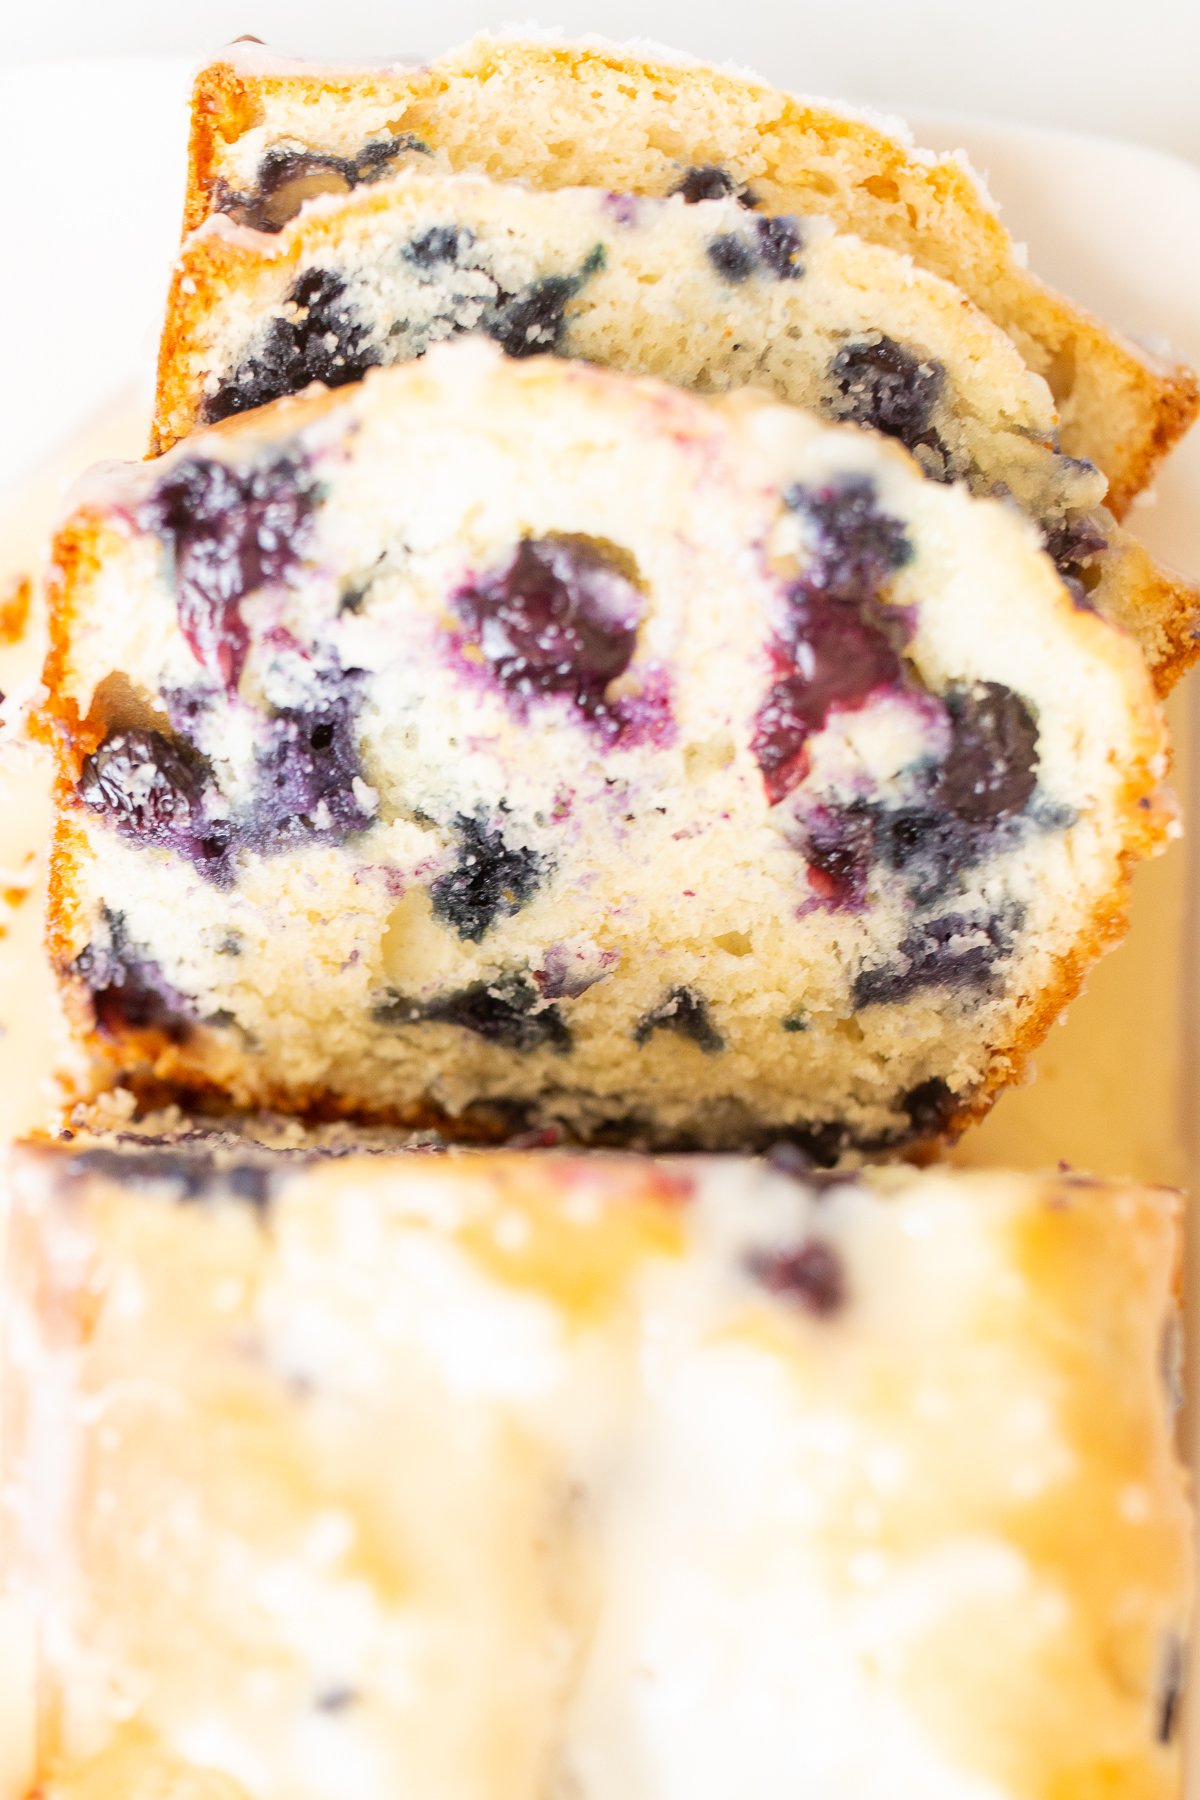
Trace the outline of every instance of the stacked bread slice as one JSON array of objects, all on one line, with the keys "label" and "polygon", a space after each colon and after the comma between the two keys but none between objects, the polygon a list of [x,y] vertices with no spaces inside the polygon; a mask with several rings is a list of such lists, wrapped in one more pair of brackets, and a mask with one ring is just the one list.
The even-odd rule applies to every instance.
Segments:
[{"label": "stacked bread slice", "polygon": [[312,1800],[717,1800],[798,1793],[939,1800],[1168,1795],[1176,1776],[1188,1532],[1161,1353],[1176,1282],[1175,1201],[1119,1183],[864,1168],[898,1152],[934,1154],[1009,1085],[1124,921],[1131,870],[1175,832],[1160,698],[1198,653],[1200,592],[1156,565],[1118,519],[1200,405],[1195,377],[1121,339],[1028,273],[972,173],[881,126],[714,69],[597,46],[486,38],[424,68],[313,70],[242,44],[197,81],[185,229],[162,339],[151,461],[89,476],[52,553],[45,723],[58,768],[48,936],[77,1050],[77,1098],[130,1128],[15,1153],[7,1367],[8,1590],[39,1628],[40,1792]]}]

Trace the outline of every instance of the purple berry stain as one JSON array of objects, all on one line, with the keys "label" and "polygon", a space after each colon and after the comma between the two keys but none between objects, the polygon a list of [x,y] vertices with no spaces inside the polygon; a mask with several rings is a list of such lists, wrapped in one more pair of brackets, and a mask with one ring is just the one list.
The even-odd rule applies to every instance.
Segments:
[{"label": "purple berry stain", "polygon": [[878,510],[870,481],[856,478],[821,490],[792,489],[787,504],[807,517],[815,537],[810,565],[787,592],[785,616],[770,648],[775,677],[757,716],[752,744],[772,806],[784,798],[807,774],[807,741],[836,712],[861,709],[877,694],[910,685],[902,657],[905,616],[878,604],[890,576],[908,561],[912,551],[901,523]]},{"label": "purple berry stain", "polygon": [[198,661],[232,693],[237,687],[249,647],[249,634],[239,603],[258,588],[286,580],[306,555],[318,491],[299,459],[287,454],[255,467],[242,470],[211,458],[193,457],[180,462],[161,479],[139,511],[138,524],[157,533],[173,552],[176,599],[181,630]]},{"label": "purple berry stain", "polygon": [[861,970],[853,983],[852,996],[856,1010],[872,1004],[897,1004],[935,987],[984,998],[999,991],[1002,981],[1001,968],[1015,950],[1015,936],[1023,920],[1023,909],[1013,906],[1002,915],[991,916],[950,913],[913,925],[898,946],[898,961]]},{"label": "purple berry stain", "polygon": [[329,683],[312,710],[282,710],[271,716],[256,755],[256,778],[253,800],[238,826],[249,847],[269,855],[300,842],[337,842],[366,829],[375,820],[372,797],[363,780],[354,719],[359,673],[345,670]]}]

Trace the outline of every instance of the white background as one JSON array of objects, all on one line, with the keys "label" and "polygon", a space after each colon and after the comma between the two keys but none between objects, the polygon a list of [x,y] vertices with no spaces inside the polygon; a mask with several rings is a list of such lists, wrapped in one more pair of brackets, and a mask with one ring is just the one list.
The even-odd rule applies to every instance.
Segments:
[{"label": "white background", "polygon": [[[780,85],[817,93],[1093,131],[1170,149],[1200,161],[1200,0],[640,0],[540,0],[540,23],[619,37],[649,36],[705,56],[750,65]],[[33,0],[0,0],[0,64],[49,56],[155,54],[204,55],[234,36],[249,32],[294,53],[350,57],[432,53],[525,10],[530,0],[448,0],[417,6],[367,0],[63,0],[44,6]]]}]

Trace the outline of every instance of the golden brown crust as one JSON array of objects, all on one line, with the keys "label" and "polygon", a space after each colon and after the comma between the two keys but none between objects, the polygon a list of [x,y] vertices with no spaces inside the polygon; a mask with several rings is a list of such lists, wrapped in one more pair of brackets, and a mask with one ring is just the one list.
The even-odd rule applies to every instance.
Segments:
[{"label": "golden brown crust", "polygon": [[[394,128],[412,129],[439,148],[437,105],[489,87],[517,98],[531,81],[545,84],[543,102],[556,121],[552,144],[540,146],[520,132],[488,143],[489,173],[557,186],[603,183],[609,123],[644,109],[654,126],[641,157],[642,175],[623,184],[662,192],[683,165],[721,162],[750,182],[770,211],[825,211],[866,238],[890,245],[958,284],[1013,337],[1032,368],[1047,378],[1063,411],[1063,448],[1096,461],[1110,479],[1109,504],[1119,518],[1200,409],[1200,383],[1187,366],[1157,359],[1110,330],[1085,310],[1047,288],[1019,265],[1011,239],[963,163],[952,157],[922,158],[874,125],[771,90],[767,85],[706,67],[647,60],[619,49],[480,38],[437,63],[420,68],[350,71],[212,63],[196,79],[184,231],[193,230],[213,209],[223,150],[266,119],[273,101],[293,105],[306,98],[374,106]],[[716,122],[705,138],[688,137],[688,108],[703,102]]]},{"label": "golden brown crust", "polygon": [[1158,695],[1165,698],[1200,657],[1200,586],[1181,574],[1156,562],[1135,538],[1119,530],[1110,541],[1108,564],[1092,597],[1105,615],[1135,637],[1146,655]]}]

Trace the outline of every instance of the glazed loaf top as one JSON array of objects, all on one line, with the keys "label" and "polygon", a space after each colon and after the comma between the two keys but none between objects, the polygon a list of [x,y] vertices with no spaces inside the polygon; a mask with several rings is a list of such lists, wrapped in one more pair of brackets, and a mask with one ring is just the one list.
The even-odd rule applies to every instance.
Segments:
[{"label": "glazed loaf top", "polygon": [[372,1800],[408,1791],[478,1800],[569,1794],[584,1800],[705,1800],[817,1790],[887,1800],[1016,1800],[1095,1787],[1130,1800],[1174,1794],[1179,1637],[1186,1606],[1188,1522],[1161,1357],[1178,1253],[1175,1198],[1081,1179],[884,1171],[828,1184],[751,1161],[475,1153],[322,1158],[172,1144],[87,1143],[21,1151],[11,1180],[17,1222],[9,1286],[17,1403],[6,1445],[11,1492],[29,1528],[20,1565],[26,1602],[50,1609],[43,1673],[44,1769],[99,1754],[113,1791],[132,1775],[131,1726],[169,1795],[171,1756],[236,1779],[255,1800]]}]

